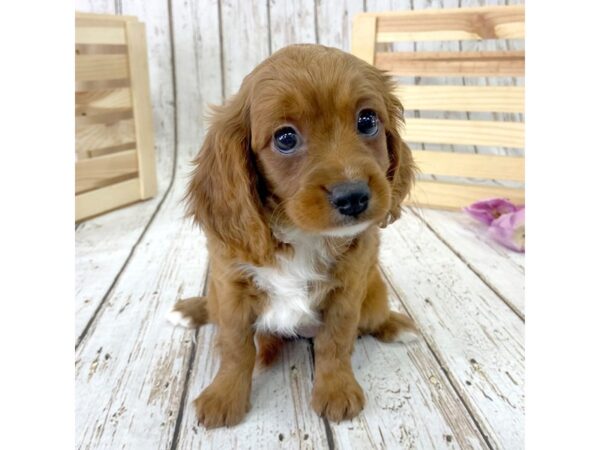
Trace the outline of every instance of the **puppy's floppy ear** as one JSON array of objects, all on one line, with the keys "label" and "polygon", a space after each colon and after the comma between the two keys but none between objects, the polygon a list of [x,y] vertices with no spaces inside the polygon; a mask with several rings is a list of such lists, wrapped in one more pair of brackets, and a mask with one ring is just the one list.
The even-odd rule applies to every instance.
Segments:
[{"label": "puppy's floppy ear", "polygon": [[404,121],[403,115],[404,111],[402,104],[393,93],[393,85],[388,77],[387,82],[388,87],[385,100],[388,111],[389,124],[386,124],[386,140],[390,164],[387,173],[387,177],[391,185],[392,190],[391,207],[385,222],[381,225],[384,227],[392,223],[401,216],[401,203],[409,193],[414,183],[416,170],[411,151],[400,136],[400,128]]},{"label": "puppy's floppy ear", "polygon": [[259,180],[250,146],[250,129],[248,88],[242,90],[224,106],[215,108],[212,122],[200,152],[193,162],[195,167],[187,192],[188,212],[209,236],[214,236],[223,244],[230,255],[253,264],[265,264],[273,259],[275,244],[270,229],[262,213],[258,187]]}]

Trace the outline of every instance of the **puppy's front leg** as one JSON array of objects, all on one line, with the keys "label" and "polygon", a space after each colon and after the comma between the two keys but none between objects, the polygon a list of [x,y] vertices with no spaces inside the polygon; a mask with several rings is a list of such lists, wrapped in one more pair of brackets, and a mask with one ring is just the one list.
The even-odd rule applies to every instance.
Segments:
[{"label": "puppy's front leg", "polygon": [[219,370],[213,381],[201,394],[195,401],[196,410],[198,419],[207,428],[236,425],[241,421],[250,408],[250,397],[252,377],[256,354],[254,341],[253,316],[248,302],[244,300],[243,292],[228,292],[219,307],[219,322],[218,341],[221,359]]},{"label": "puppy's front leg", "polygon": [[360,312],[360,303],[347,297],[348,290],[333,294],[328,307],[323,313],[323,325],[317,333],[314,341],[315,359],[315,380],[312,397],[312,406],[318,414],[336,422],[355,417],[363,408],[365,401],[362,389],[354,377],[351,365],[351,356],[356,335]]}]

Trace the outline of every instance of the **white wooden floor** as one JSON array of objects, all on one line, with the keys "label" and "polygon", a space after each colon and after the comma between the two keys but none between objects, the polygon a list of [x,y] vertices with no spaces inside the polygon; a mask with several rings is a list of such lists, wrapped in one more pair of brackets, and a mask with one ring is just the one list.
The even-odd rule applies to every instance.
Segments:
[{"label": "white wooden floor", "polygon": [[335,448],[344,449],[399,448],[408,449],[501,448],[511,450],[522,448],[524,428],[523,257],[491,243],[464,214],[429,211],[407,212],[401,220],[383,232],[381,265],[390,287],[390,301],[394,308],[411,314],[424,334],[424,341],[406,348],[398,344],[383,344],[369,337],[358,340],[352,364],[368,399],[365,411],[351,422],[334,424],[315,416],[309,405],[313,372],[311,343],[305,339],[288,343],[283,359],[268,371],[255,375],[251,410],[244,422],[236,428],[207,431],[196,425],[191,402],[211,380],[218,365],[212,325],[193,331],[172,327],[163,319],[176,298],[202,294],[207,268],[203,235],[183,218],[181,199],[185,182],[185,171],[180,167],[170,188],[157,199],[119,210],[81,224],[77,227],[76,360],[76,397],[77,449],[221,448]]}]

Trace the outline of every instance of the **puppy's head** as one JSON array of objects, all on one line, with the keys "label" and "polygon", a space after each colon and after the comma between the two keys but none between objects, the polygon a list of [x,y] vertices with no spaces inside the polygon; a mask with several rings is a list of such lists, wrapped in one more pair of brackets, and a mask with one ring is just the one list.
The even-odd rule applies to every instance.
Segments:
[{"label": "puppy's head", "polygon": [[270,225],[292,226],[311,233],[334,236],[349,236],[359,233],[373,223],[386,224],[399,216],[401,200],[407,195],[413,180],[413,164],[411,154],[399,135],[403,109],[392,92],[393,84],[382,72],[353,56],[338,50],[315,45],[297,45],[282,49],[266,60],[244,79],[239,93],[223,106],[217,109],[202,150],[195,161],[196,169],[188,190],[191,212],[205,230],[252,260],[263,261],[273,255],[275,244]]}]

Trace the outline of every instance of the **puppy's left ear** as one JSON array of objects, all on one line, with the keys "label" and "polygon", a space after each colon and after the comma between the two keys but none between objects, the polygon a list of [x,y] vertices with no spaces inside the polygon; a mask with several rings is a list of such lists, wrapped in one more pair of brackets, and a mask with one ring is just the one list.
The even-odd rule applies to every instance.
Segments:
[{"label": "puppy's left ear", "polygon": [[392,223],[401,216],[401,203],[409,193],[414,183],[416,170],[411,151],[401,138],[400,133],[400,129],[404,122],[404,110],[402,104],[392,92],[392,86],[388,79],[388,91],[386,97],[386,104],[388,111],[389,122],[386,126],[386,141],[390,165],[387,172],[387,177],[390,183],[392,189],[391,204],[389,212],[386,219],[382,225],[384,227]]}]

